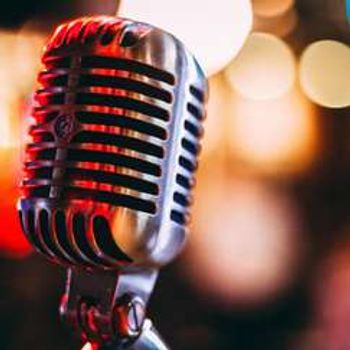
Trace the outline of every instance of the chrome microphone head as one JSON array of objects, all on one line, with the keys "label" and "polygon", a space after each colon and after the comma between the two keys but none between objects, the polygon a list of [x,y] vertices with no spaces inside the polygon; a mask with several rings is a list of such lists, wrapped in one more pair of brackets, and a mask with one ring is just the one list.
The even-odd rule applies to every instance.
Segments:
[{"label": "chrome microphone head", "polygon": [[33,139],[27,146],[19,210],[24,232],[34,247],[50,259],[67,266],[75,265],[90,269],[116,269],[126,266],[160,266],[174,258],[184,245],[191,201],[191,194],[200,146],[207,91],[207,83],[202,71],[191,53],[172,35],[150,25],[112,17],[94,17],[74,20],[59,27],[48,42],[42,58],[43,68],[38,77],[40,86],[36,93],[32,115],[35,121],[29,132]]}]

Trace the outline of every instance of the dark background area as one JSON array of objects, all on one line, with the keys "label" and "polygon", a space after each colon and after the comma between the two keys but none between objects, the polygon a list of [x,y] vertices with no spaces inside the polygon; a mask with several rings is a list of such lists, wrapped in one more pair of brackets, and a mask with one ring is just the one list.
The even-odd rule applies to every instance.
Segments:
[{"label": "dark background area", "polygon": [[116,13],[118,1],[106,0],[92,1],[94,0],[14,0],[12,1],[2,1],[0,5],[0,26],[7,28],[16,28],[20,26],[25,22],[34,18],[36,18],[37,22],[52,23],[83,15],[88,15],[107,14],[112,15]]}]

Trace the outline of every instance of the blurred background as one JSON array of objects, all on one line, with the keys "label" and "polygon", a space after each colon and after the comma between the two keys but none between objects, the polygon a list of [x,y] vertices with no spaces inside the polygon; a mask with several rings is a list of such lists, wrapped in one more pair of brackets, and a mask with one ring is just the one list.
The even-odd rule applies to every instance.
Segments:
[{"label": "blurred background", "polygon": [[79,343],[60,322],[57,309],[64,288],[65,270],[49,263],[33,252],[20,232],[15,208],[24,130],[28,127],[30,103],[41,50],[47,37],[60,21],[81,15],[94,14],[119,14],[159,25],[179,36],[198,57],[210,78],[210,97],[189,242],[181,257],[163,270],[149,308],[150,314],[160,331],[175,350],[231,349],[236,350],[350,350],[350,162],[350,25],[346,16],[350,8],[345,0],[220,0],[212,1],[116,0],[13,0],[0,3],[0,343],[2,350],[56,350],[79,349]]}]

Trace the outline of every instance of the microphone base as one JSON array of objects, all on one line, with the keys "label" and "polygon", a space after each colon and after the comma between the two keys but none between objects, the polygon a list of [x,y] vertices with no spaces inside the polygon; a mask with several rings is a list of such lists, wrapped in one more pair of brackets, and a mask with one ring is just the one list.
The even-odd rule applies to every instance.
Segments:
[{"label": "microphone base", "polygon": [[60,305],[60,313],[65,323],[81,337],[83,341],[98,345],[102,349],[132,349],[136,346],[135,350],[158,349],[167,349],[167,347],[155,347],[151,344],[163,344],[151,325],[149,320],[146,320],[146,308],[158,275],[158,270],[137,268],[117,271],[91,272],[70,267],[67,272],[66,290]]}]

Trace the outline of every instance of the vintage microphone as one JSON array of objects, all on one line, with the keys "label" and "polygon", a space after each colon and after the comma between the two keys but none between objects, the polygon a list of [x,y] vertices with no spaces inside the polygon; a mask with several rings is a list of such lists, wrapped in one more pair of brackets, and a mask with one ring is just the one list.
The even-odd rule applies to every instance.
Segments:
[{"label": "vintage microphone", "polygon": [[35,121],[29,131],[32,141],[27,145],[19,210],[23,230],[32,245],[49,259],[68,268],[67,288],[61,304],[61,313],[64,319],[83,336],[84,340],[99,344],[113,344],[113,350],[133,345],[135,349],[161,349],[161,342],[149,322],[145,320],[145,309],[160,267],[173,259],[180,251],[186,239],[192,190],[200,145],[207,92],[207,83],[202,71],[189,51],[172,35],[150,25],[113,17],[93,17],[74,20],[59,27],[48,42],[42,58],[43,67],[38,77],[39,87],[35,95],[32,115]]}]

